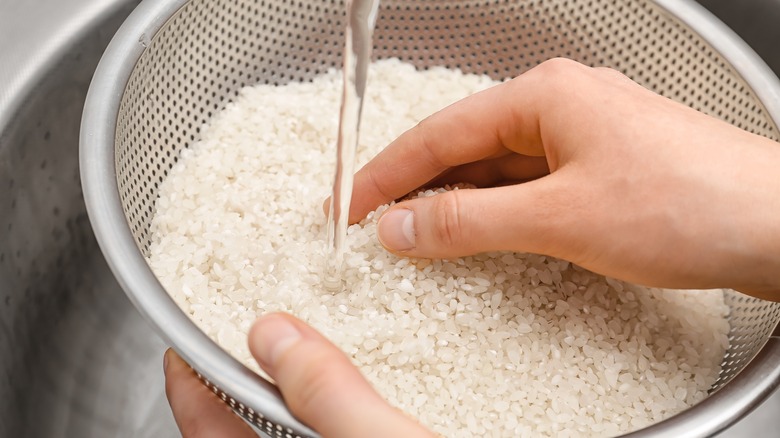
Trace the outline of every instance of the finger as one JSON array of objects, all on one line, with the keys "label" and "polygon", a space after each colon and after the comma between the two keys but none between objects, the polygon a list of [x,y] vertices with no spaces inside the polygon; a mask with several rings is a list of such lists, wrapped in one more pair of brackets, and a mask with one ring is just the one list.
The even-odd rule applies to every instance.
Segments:
[{"label": "finger", "polygon": [[183,437],[188,438],[227,437],[257,437],[251,428],[242,420],[221,400],[200,381],[194,371],[170,348],[165,354],[164,363],[166,382],[166,394],[176,422]]},{"label": "finger", "polygon": [[571,215],[566,213],[566,201],[561,197],[570,191],[560,188],[561,177],[557,174],[519,185],[481,189],[457,190],[426,198],[419,198],[399,203],[387,210],[378,221],[378,239],[386,249],[398,255],[425,258],[448,258],[474,254],[487,251],[510,250],[556,255],[559,230],[564,229]]},{"label": "finger", "polygon": [[539,128],[536,100],[524,75],[513,80],[477,93],[450,106],[431,116],[399,137],[356,173],[350,218],[351,223],[357,221],[378,206],[399,198],[438,176],[449,168],[491,157],[509,149],[519,153],[535,156],[544,156]]},{"label": "finger", "polygon": [[[422,185],[419,189],[430,188],[436,188],[463,183],[482,188],[523,183],[537,179],[550,173],[549,167],[545,157],[535,157],[506,153],[498,157],[450,168],[434,179]],[[330,197],[324,201],[322,208],[326,215],[328,214]]]},{"label": "finger", "polygon": [[288,314],[272,314],[260,318],[250,331],[249,340],[250,349],[260,365],[276,382],[290,410],[302,421],[326,437],[356,438],[361,437],[428,437],[432,435],[415,421],[387,404],[375,391],[345,355],[336,347],[313,329]]},{"label": "finger", "polygon": [[[505,149],[483,160],[450,168],[444,171],[436,177],[394,200],[399,200],[418,189],[431,188],[438,188],[450,185],[465,183],[480,187],[488,187],[525,182],[536,179],[549,173],[549,167],[545,157],[538,157],[519,155]],[[331,198],[327,197],[322,205],[323,212],[328,216]],[[363,218],[352,217],[351,224]]]},{"label": "finger", "polygon": [[550,173],[545,157],[532,157],[514,154],[500,157],[468,164],[452,168],[425,185],[427,187],[441,187],[462,183],[467,183],[482,188],[504,185],[510,182],[534,180]]}]

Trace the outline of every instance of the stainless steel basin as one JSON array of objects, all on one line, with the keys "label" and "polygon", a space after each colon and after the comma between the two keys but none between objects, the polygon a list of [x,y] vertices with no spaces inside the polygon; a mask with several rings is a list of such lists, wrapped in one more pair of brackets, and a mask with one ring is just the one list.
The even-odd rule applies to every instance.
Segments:
[{"label": "stainless steel basin", "polygon": [[780,48],[777,43],[780,39],[780,0],[695,0],[706,8],[722,21],[732,28],[737,34],[755,50],[776,73],[780,73]]},{"label": "stainless steel basin", "polygon": [[161,357],[164,346],[135,311],[113,279],[95,243],[82,200],[78,169],[78,134],[84,98],[95,66],[110,38],[137,1],[112,1],[0,2],[0,436],[60,437],[163,436],[176,434],[162,388]]},{"label": "stainless steel basin", "polygon": [[[135,311],[109,272],[96,245],[86,216],[78,176],[78,134],[83,103],[92,73],[111,36],[139,0],[0,0],[0,437],[13,436],[47,437],[176,436],[177,432],[164,397],[161,365],[163,344]],[[780,71],[780,51],[775,47],[780,35],[780,0],[699,0],[745,37],[776,71]],[[780,426],[780,396],[774,396],[761,408],[723,435],[728,437],[763,436]]]}]

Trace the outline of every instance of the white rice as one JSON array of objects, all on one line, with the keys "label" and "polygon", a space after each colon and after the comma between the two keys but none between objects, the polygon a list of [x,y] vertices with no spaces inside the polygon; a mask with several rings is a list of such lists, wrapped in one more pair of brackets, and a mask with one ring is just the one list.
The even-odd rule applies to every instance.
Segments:
[{"label": "white rice", "polygon": [[[596,275],[564,261],[529,254],[493,253],[452,260],[403,260],[384,251],[376,239],[376,219],[386,205],[349,230],[343,293],[323,291],[325,217],[320,208],[332,181],[341,75],[333,71],[308,83],[247,88],[203,130],[203,139],[186,151],[159,190],[149,263],[177,303],[216,342],[244,363],[258,370],[246,347],[246,333],[257,316],[270,311],[287,311],[305,320],[341,347],[387,400],[445,436],[613,436],[662,420],[700,401],[717,378],[728,339],[727,309],[720,292],[659,290],[640,287]],[[428,115],[454,101],[494,84],[490,79],[439,68],[421,72],[394,59],[373,64],[365,107],[358,164],[364,163],[390,141]]]}]

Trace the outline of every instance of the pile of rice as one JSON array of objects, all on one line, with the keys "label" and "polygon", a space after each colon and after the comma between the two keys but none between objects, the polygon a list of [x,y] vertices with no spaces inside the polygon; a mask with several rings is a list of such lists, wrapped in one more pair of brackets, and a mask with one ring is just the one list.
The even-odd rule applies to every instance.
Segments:
[{"label": "pile of rice", "polygon": [[[203,130],[202,140],[185,152],[159,191],[149,263],[176,302],[216,342],[248,366],[258,369],[246,346],[246,334],[256,317],[268,311],[286,311],[304,319],[340,346],[387,400],[444,436],[554,436],[615,435],[646,426],[670,416],[702,400],[717,377],[728,340],[727,307],[720,292],[659,290],[641,287],[602,277],[558,259],[529,254],[493,253],[451,260],[401,259],[384,251],[376,239],[376,221],[386,205],[349,230],[343,292],[324,290],[326,219],[320,207],[332,184],[341,75],[334,71],[307,83],[247,88]],[[419,120],[448,104],[493,84],[489,78],[438,68],[422,72],[394,59],[372,65],[358,157],[359,166]]]}]

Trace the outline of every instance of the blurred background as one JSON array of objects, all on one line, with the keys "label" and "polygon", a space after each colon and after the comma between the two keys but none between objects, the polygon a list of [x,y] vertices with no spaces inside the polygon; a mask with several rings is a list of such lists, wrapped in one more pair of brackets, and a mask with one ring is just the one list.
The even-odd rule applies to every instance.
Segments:
[{"label": "blurred background", "polygon": [[[78,134],[82,109],[91,76],[112,35],[139,0],[0,0],[0,436],[59,437],[178,436],[163,393],[162,356],[165,346],[139,316],[112,277],[94,241],[81,196],[78,171]],[[752,46],[775,72],[780,72],[780,0],[698,0]],[[780,425],[780,394],[774,396],[754,412],[720,437],[777,436]]]}]

